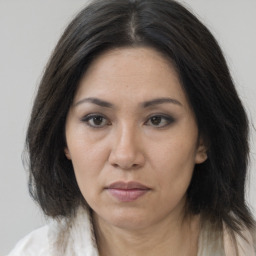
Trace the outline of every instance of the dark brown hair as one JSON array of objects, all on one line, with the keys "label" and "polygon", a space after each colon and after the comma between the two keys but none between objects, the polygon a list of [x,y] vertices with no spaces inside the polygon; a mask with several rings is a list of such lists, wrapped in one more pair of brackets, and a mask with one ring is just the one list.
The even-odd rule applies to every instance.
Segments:
[{"label": "dark brown hair", "polygon": [[30,192],[34,199],[39,203],[45,214],[52,217],[69,216],[74,212],[78,205],[85,203],[77,184],[71,162],[64,155],[65,140],[64,129],[66,116],[71,104],[80,79],[93,59],[104,51],[119,47],[126,47],[149,46],[159,51],[169,58],[175,66],[179,75],[183,87],[195,114],[200,133],[208,143],[208,160],[202,164],[196,165],[191,183],[187,192],[188,204],[188,212],[194,214],[199,213],[207,219],[220,223],[225,222],[232,230],[237,231],[244,225],[251,229],[254,224],[253,218],[246,205],[245,198],[245,185],[248,157],[248,124],[246,114],[233,84],[227,65],[220,48],[211,33],[192,13],[176,2],[171,0],[102,0],[93,2],[80,12],[67,28],[57,44],[44,73],[34,104],[26,139],[29,162],[30,179],[29,184]]}]

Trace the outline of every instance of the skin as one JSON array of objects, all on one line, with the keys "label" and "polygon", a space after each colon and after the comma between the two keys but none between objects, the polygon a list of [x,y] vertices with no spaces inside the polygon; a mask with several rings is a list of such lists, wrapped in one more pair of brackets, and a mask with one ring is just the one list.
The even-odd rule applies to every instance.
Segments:
[{"label": "skin", "polygon": [[[199,222],[198,217],[184,218],[184,208],[186,201],[186,192],[191,180],[195,164],[200,164],[206,160],[206,149],[202,140],[198,136],[198,130],[193,111],[182,88],[177,74],[172,64],[153,48],[122,48],[108,51],[95,59],[81,80],[72,105],[68,113],[66,124],[66,134],[67,146],[65,150],[66,155],[72,162],[78,184],[82,194],[89,205],[93,210],[93,216],[100,255],[132,255],[171,255],[196,255],[199,230]],[[110,184],[120,181],[126,182],[135,181],[147,187],[147,192],[135,200],[124,202],[113,196],[107,188]]]}]

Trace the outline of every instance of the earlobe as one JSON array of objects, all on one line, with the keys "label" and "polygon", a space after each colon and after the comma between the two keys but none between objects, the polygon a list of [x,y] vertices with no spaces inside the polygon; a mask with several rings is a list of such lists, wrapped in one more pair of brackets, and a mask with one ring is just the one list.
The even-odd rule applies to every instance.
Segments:
[{"label": "earlobe", "polygon": [[205,152],[197,152],[196,158],[195,161],[196,164],[200,164],[206,161],[208,157],[207,154],[206,150]]},{"label": "earlobe", "polygon": [[64,153],[65,153],[67,159],[71,160],[71,158],[69,150],[66,146],[64,149]]},{"label": "earlobe", "polygon": [[200,139],[196,155],[195,162],[196,164],[200,164],[207,160],[208,157],[207,152],[207,146],[206,148],[205,144],[202,139]]}]

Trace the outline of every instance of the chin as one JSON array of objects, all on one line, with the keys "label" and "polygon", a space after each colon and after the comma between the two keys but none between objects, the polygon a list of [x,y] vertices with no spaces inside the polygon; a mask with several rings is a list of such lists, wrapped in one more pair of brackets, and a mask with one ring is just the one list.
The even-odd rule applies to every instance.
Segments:
[{"label": "chin", "polygon": [[107,214],[98,215],[96,212],[95,215],[97,215],[97,218],[102,220],[103,221],[107,224],[121,229],[130,230],[136,230],[143,229],[153,224],[154,220],[153,221],[152,216],[148,216],[148,214],[144,212],[137,209],[136,210],[132,209],[124,209],[120,210],[116,209],[117,210],[111,210],[111,212],[110,213],[109,209]]}]

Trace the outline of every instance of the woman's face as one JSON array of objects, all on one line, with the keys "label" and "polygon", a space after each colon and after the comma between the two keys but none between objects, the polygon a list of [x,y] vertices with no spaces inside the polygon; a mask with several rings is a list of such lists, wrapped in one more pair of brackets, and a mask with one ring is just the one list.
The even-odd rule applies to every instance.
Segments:
[{"label": "woman's face", "polygon": [[128,229],[146,228],[165,220],[170,220],[179,216],[183,213],[187,189],[190,183],[195,164],[202,163],[206,158],[204,145],[198,136],[198,130],[194,115],[181,86],[178,76],[173,66],[162,55],[150,48],[121,48],[106,52],[95,59],[81,80],[72,105],[67,116],[66,127],[67,148],[65,150],[67,157],[72,161],[77,181],[82,194],[89,205],[100,220],[107,224]]}]

